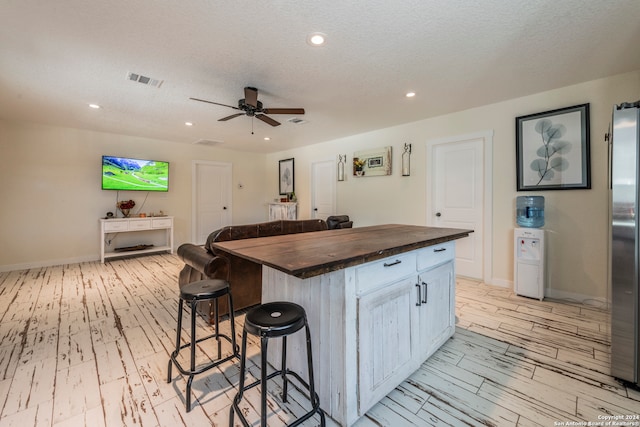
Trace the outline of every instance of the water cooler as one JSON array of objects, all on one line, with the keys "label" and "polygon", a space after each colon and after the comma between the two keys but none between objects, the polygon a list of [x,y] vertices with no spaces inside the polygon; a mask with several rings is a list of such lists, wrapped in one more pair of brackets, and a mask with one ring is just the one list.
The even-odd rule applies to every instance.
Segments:
[{"label": "water cooler", "polygon": [[544,288],[546,284],[545,259],[545,237],[544,230],[538,227],[544,226],[544,198],[540,196],[519,196],[516,202],[516,219],[521,228],[514,229],[514,292],[518,295],[534,298],[541,300],[544,298]]}]

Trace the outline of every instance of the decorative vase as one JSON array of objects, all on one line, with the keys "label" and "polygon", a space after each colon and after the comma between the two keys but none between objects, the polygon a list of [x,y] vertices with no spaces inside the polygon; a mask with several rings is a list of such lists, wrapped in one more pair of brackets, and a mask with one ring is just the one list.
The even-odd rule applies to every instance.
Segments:
[{"label": "decorative vase", "polygon": [[120,212],[121,211],[124,218],[128,218],[130,214],[130,209],[128,209],[120,208]]}]

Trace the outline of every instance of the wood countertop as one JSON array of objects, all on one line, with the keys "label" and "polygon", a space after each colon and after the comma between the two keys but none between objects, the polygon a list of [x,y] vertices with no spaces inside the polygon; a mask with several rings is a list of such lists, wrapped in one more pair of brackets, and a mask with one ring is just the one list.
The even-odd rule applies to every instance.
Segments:
[{"label": "wood countertop", "polygon": [[295,277],[304,279],[322,274],[420,248],[434,245],[468,236],[473,230],[393,224],[331,230],[220,242],[214,243],[213,248],[277,269]]}]

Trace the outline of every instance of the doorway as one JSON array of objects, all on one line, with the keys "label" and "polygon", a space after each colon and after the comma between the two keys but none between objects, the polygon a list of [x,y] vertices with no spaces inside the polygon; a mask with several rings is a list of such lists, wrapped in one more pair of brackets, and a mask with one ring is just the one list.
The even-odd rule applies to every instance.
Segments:
[{"label": "doorway", "polygon": [[196,244],[204,244],[210,233],[231,223],[232,213],[231,195],[232,171],[232,165],[228,163],[195,160],[192,165],[192,242]]},{"label": "doorway", "polygon": [[427,141],[427,163],[429,172],[427,176],[427,225],[442,227],[461,228],[475,230],[468,237],[456,241],[456,274],[490,283],[492,272],[492,232],[491,228],[492,210],[492,154],[493,130]]},{"label": "doorway", "polygon": [[311,214],[311,218],[314,218],[326,220],[328,216],[335,215],[336,205],[336,177],[335,162],[331,161],[321,161],[312,163],[311,167],[312,171],[311,183],[312,187]]}]

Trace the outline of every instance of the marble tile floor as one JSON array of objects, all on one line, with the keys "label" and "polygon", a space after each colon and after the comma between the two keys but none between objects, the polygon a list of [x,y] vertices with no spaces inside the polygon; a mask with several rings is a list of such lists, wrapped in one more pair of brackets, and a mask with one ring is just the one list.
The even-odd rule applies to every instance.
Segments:
[{"label": "marble tile floor", "polygon": [[[185,381],[174,368],[174,380],[166,383],[168,356],[174,345],[177,309],[177,274],[183,266],[176,256],[164,254],[109,261],[105,264],[91,262],[0,273],[0,426],[58,426],[228,426],[229,407],[238,383],[239,363],[228,362],[194,379],[191,411],[186,414],[184,404]],[[534,426],[587,425],[620,415],[640,426],[640,398],[640,391],[625,387],[609,375],[610,340],[608,311],[599,308],[557,301],[539,301],[516,296],[509,290],[458,278],[456,295],[457,333],[417,371],[359,420],[356,427],[381,426]],[[281,405],[276,381],[269,390],[270,426],[284,426],[309,406],[303,397],[294,389],[290,404]],[[259,394],[256,388],[247,394],[241,409],[256,426],[258,421]],[[250,375],[259,375],[257,341],[252,340],[248,350]],[[200,361],[213,352],[212,342],[201,344]],[[200,321],[198,334],[203,337],[210,327]],[[237,330],[239,336],[244,313],[237,313]],[[317,415],[303,426],[318,426]],[[222,329],[229,330],[228,319],[222,322]]]}]

